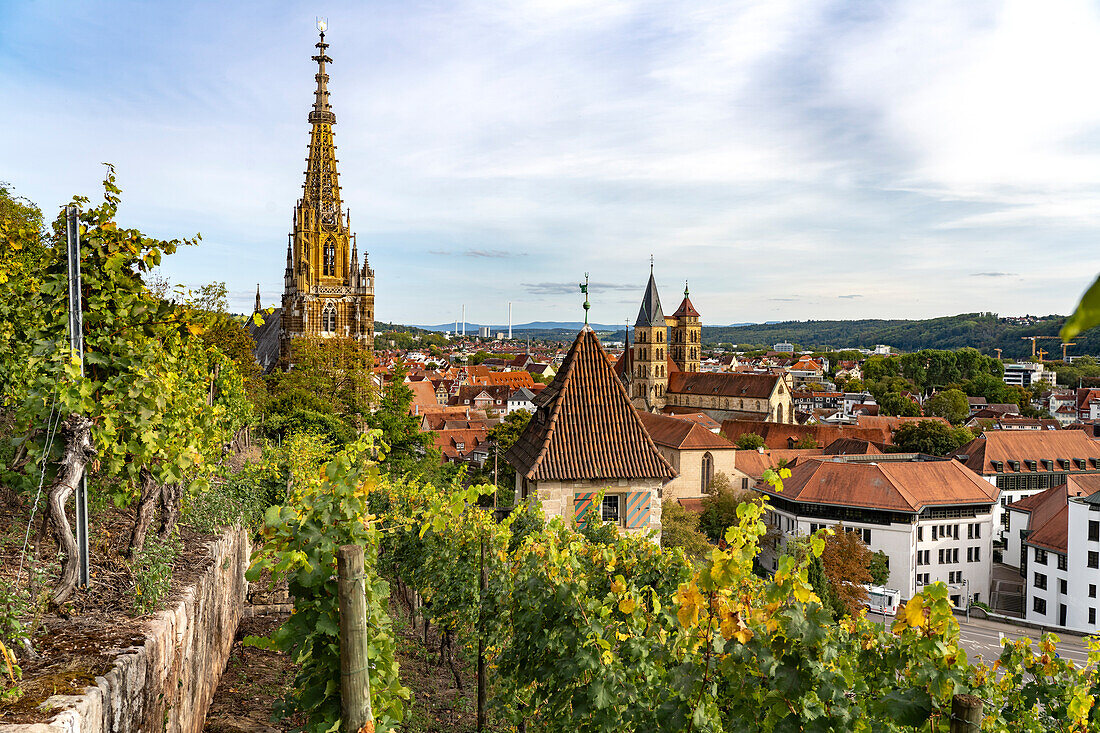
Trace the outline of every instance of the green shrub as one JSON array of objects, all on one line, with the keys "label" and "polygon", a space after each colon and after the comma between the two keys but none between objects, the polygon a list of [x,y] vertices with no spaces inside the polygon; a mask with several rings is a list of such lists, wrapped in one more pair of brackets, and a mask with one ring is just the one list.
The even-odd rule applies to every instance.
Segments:
[{"label": "green shrub", "polygon": [[131,572],[135,585],[135,592],[133,600],[133,611],[139,615],[156,610],[170,588],[174,563],[181,550],[181,544],[178,534],[174,533],[165,540],[155,536],[149,538],[131,563]]}]

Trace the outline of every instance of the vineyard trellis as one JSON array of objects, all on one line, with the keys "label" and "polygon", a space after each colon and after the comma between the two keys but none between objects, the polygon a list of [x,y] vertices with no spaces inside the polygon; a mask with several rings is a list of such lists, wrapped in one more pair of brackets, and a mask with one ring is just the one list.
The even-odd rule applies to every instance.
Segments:
[{"label": "vineyard trellis", "polygon": [[331,550],[344,541],[358,541],[367,548],[374,651],[370,689],[380,731],[398,726],[410,693],[400,684],[386,610],[390,581],[424,633],[426,656],[430,629],[436,629],[444,655],[460,650],[479,657],[486,715],[499,725],[537,731],[948,731],[954,697],[965,693],[984,701],[983,731],[1092,731],[1100,719],[1094,705],[1100,649],[1095,645],[1085,670],[1056,655],[1051,634],[1032,649],[1028,640],[1006,642],[999,659],[991,664],[969,662],[959,644],[959,630],[945,586],[933,585],[909,601],[890,630],[859,616],[830,622],[806,578],[807,565],[825,544],[822,534],[811,537],[812,554],[800,561],[784,556],[772,578],[754,576],[751,567],[765,529],[766,500],[741,504],[736,523],[706,561],[694,566],[681,551],[663,549],[647,538],[619,536],[613,527],[591,523],[580,531],[559,519],[544,523],[537,509],[520,507],[501,523],[476,502],[493,487],[434,486],[381,474],[369,443],[360,443],[327,463],[322,476],[308,460],[295,467],[295,492],[286,506],[268,512],[265,545],[252,574],[265,567],[289,574],[296,612],[274,638],[304,664],[292,708],[311,715],[310,730],[327,730],[339,721],[319,691],[338,676],[339,661],[316,646],[335,629]]}]

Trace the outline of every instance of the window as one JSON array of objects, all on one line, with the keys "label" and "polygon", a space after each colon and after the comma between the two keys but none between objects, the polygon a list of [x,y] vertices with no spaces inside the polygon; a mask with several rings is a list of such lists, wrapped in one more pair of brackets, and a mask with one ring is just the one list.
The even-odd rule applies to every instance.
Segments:
[{"label": "window", "polygon": [[1100,552],[1094,551],[1089,551],[1087,558],[1087,566],[1090,568],[1100,568]]},{"label": "window", "polygon": [[952,551],[952,563],[959,563],[959,549],[955,547]]},{"label": "window", "polygon": [[336,329],[336,308],[330,303],[324,307],[322,314],[322,332],[327,333],[335,333]]},{"label": "window", "polygon": [[922,526],[918,526],[917,531],[917,541],[923,541],[923,528]]},{"label": "window", "polygon": [[1100,521],[1090,521],[1088,523],[1088,541],[1100,541]]},{"label": "window", "polygon": [[1059,593],[1062,595],[1068,595],[1068,584],[1066,579],[1059,579]]},{"label": "window", "polygon": [[967,549],[967,562],[980,562],[980,547],[971,547]]},{"label": "window", "polygon": [[1088,597],[1095,598],[1097,589],[1095,584],[1089,584],[1088,589]]},{"label": "window", "polygon": [[1035,597],[1033,600],[1033,608],[1034,612],[1041,615],[1045,615],[1046,611],[1046,601],[1041,598]]},{"label": "window", "polygon": [[711,452],[707,452],[702,456],[701,471],[701,493],[708,493],[708,489],[713,478],[714,472],[714,461]]},{"label": "window", "polygon": [[1088,623],[1091,625],[1095,625],[1096,621],[1096,608],[1088,608]]},{"label": "window", "polygon": [[941,548],[938,552],[938,561],[940,565],[945,564],[945,549]]},{"label": "window", "polygon": [[1068,564],[1067,555],[1056,554],[1057,560],[1057,565],[1058,569],[1064,571],[1068,569]]},{"label": "window", "polygon": [[1047,589],[1047,576],[1044,574],[1035,572],[1034,579],[1033,583],[1034,587],[1040,590],[1044,590]]},{"label": "window", "polygon": [[1034,560],[1037,564],[1046,565],[1047,563],[1047,552],[1044,550],[1038,548],[1034,548]]},{"label": "window", "polygon": [[602,517],[603,521],[617,523],[619,522],[619,495],[604,496],[601,509]]}]

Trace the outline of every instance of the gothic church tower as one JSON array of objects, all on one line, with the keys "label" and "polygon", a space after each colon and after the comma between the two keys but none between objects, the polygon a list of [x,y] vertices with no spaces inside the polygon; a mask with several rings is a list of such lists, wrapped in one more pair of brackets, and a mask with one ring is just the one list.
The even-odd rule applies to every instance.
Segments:
[{"label": "gothic church tower", "polygon": [[355,338],[364,349],[372,349],[374,336],[374,272],[369,266],[365,252],[360,267],[355,239],[350,227],[350,213],[343,210],[338,179],[333,130],[336,118],[328,99],[326,64],[331,62],[322,30],[316,47],[320,52],[311,58],[317,62],[315,101],[308,118],[312,128],[302,197],[295,205],[285,270],[279,345],[280,356],[285,363],[289,357],[291,340],[304,336]]},{"label": "gothic church tower", "polygon": [[701,320],[700,315],[690,301],[688,288],[685,282],[684,298],[678,309],[668,321],[671,327],[671,357],[681,372],[698,372],[700,367],[701,327]]},{"label": "gothic church tower", "polygon": [[635,325],[632,365],[629,382],[629,393],[635,408],[652,411],[664,405],[664,397],[668,382],[667,366],[666,321],[659,298],[651,264],[651,273]]}]

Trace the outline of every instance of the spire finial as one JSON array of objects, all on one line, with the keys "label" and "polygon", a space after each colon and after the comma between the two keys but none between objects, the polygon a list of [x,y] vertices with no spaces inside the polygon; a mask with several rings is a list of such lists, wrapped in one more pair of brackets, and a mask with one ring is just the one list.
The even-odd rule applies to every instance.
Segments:
[{"label": "spire finial", "polygon": [[685,281],[685,286],[684,295],[686,299],[689,295],[688,281],[686,279]]},{"label": "spire finial", "polygon": [[653,274],[654,266],[654,257],[651,253],[650,258],[651,275]]},{"label": "spire finial", "polygon": [[588,312],[590,308],[590,304],[588,300],[588,289],[589,273],[585,272],[585,282],[580,284],[579,283],[580,291],[585,295],[585,299],[583,306],[585,313],[585,327],[588,327]]},{"label": "spire finial", "polygon": [[328,92],[327,88],[328,76],[325,70],[325,63],[332,63],[332,59],[326,55],[326,50],[329,44],[325,43],[324,38],[327,27],[327,19],[318,17],[316,22],[316,26],[320,34],[320,39],[316,46],[320,52],[311,58],[318,63],[318,72],[316,76],[317,86],[314,106],[308,117],[309,122],[314,123],[318,122],[331,124],[335,124],[336,120],[328,101]]}]

